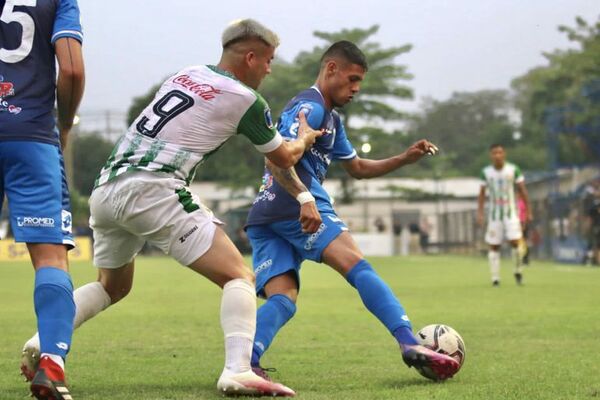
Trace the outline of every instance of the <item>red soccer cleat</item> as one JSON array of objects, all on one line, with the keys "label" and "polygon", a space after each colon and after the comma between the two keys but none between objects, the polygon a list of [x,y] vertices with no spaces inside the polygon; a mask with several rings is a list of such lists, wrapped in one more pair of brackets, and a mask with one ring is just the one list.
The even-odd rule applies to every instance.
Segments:
[{"label": "red soccer cleat", "polygon": [[427,378],[437,381],[444,380],[450,378],[460,370],[460,364],[453,358],[444,354],[438,353],[421,345],[404,346],[402,356],[403,360],[409,367],[413,367],[422,375]]},{"label": "red soccer cleat", "polygon": [[63,369],[48,357],[42,357],[40,361],[38,369],[33,378],[30,388],[32,395],[39,400],[72,400],[72,397],[65,383],[65,378]]}]

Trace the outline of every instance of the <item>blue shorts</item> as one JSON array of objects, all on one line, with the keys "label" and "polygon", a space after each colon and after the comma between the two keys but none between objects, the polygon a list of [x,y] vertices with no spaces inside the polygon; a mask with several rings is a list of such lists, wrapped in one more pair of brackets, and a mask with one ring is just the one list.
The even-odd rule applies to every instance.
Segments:
[{"label": "blue shorts", "polygon": [[287,220],[268,224],[248,226],[246,230],[253,252],[252,258],[254,271],[256,275],[256,291],[258,296],[265,298],[264,287],[269,280],[290,271],[294,271],[299,286],[300,282],[299,273],[301,263],[306,259],[321,263],[321,256],[326,247],[343,232],[349,230],[335,213],[322,213],[321,216],[323,221],[317,232],[310,234],[303,233],[300,222],[296,220]]},{"label": "blue shorts", "polygon": [[70,202],[61,151],[56,145],[29,141],[0,141],[0,211],[5,193],[8,200],[9,216],[11,227],[16,242],[34,243],[65,244],[71,249],[74,245],[72,234],[72,218],[70,210]]}]

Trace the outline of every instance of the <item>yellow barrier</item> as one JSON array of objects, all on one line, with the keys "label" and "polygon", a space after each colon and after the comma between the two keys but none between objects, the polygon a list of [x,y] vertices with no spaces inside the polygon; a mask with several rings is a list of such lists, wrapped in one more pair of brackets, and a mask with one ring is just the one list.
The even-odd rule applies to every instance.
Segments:
[{"label": "yellow barrier", "polygon": [[[16,243],[11,239],[9,240],[0,240],[0,262],[7,261],[28,261],[30,260],[26,245],[25,243]],[[76,248],[68,252],[70,261],[90,261],[92,258],[92,247],[91,238],[83,236],[81,237],[75,237]]]}]

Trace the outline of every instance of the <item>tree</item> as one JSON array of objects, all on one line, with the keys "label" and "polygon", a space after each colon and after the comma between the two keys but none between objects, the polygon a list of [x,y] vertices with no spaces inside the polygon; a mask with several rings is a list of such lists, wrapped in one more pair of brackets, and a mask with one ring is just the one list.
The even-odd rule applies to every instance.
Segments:
[{"label": "tree", "polygon": [[518,150],[524,144],[513,139],[513,133],[517,127],[511,122],[512,105],[509,92],[505,90],[484,90],[475,92],[464,92],[454,93],[448,100],[440,101],[429,99],[424,104],[422,114],[414,119],[410,135],[415,139],[424,136],[438,145],[441,152],[428,163],[415,166],[418,170],[424,167],[430,170],[430,174],[439,176],[478,175],[482,167],[489,162],[488,149],[491,143],[500,143],[507,148],[510,159],[525,168],[537,168],[541,162],[535,153],[524,157]]},{"label": "tree", "polygon": [[555,167],[561,164],[579,164],[600,159],[600,61],[600,18],[593,26],[577,16],[575,27],[560,26],[559,31],[565,33],[569,39],[577,44],[578,48],[567,50],[558,50],[544,54],[548,62],[547,66],[534,68],[524,75],[513,80],[512,86],[516,94],[517,104],[523,115],[522,132],[527,140],[540,146],[546,146],[549,150],[548,166]]},{"label": "tree", "polygon": [[95,180],[110,154],[115,144],[94,133],[88,133],[75,136],[71,145],[73,146],[73,179],[74,187],[82,196],[88,196],[91,194]]}]

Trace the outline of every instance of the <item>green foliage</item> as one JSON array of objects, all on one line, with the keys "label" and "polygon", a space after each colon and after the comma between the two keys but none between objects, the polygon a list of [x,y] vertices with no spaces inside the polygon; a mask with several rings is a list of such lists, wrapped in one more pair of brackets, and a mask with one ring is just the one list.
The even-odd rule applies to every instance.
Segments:
[{"label": "green foliage", "polygon": [[[558,162],[565,164],[577,164],[591,161],[600,158],[582,139],[594,141],[600,146],[600,123],[598,119],[600,115],[600,48],[600,18],[593,26],[577,16],[575,27],[560,26],[559,31],[565,33],[569,39],[577,44],[578,48],[567,50],[558,50],[544,54],[548,62],[547,66],[534,68],[524,75],[513,80],[512,86],[516,94],[516,103],[522,113],[523,120],[522,129],[525,141],[533,147],[546,146],[548,112],[554,108],[561,107],[566,110],[564,114],[565,122],[558,145]],[[575,125],[589,125],[592,129],[578,138],[574,133]],[[596,90],[596,100],[592,101],[589,95],[590,88]]]},{"label": "green foliage", "polygon": [[90,133],[75,136],[71,145],[73,146],[73,177],[74,189],[85,196],[90,196],[96,178],[111,152],[115,144],[94,133]]},{"label": "green foliage", "polygon": [[[440,101],[429,99],[424,105],[422,114],[414,119],[410,133],[411,139],[417,140],[424,137],[435,143],[440,149],[440,153],[425,164],[416,164],[413,168],[419,170],[425,169],[431,171],[429,175],[438,176],[477,175],[483,166],[489,162],[488,151],[489,144],[500,143],[506,147],[512,160],[512,150],[522,145],[512,140],[514,128],[509,117],[511,111],[509,93],[503,90],[484,90],[470,93],[465,92],[455,93],[447,101]],[[524,169],[536,167],[526,159],[522,159]]]},{"label": "green foliage", "polygon": [[72,223],[73,227],[87,227],[90,215],[88,202],[89,196],[81,195],[77,189],[70,189],[69,193],[70,195],[70,199],[72,218]]}]

